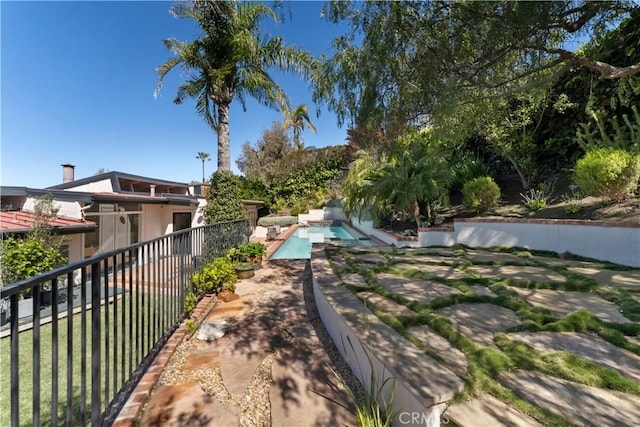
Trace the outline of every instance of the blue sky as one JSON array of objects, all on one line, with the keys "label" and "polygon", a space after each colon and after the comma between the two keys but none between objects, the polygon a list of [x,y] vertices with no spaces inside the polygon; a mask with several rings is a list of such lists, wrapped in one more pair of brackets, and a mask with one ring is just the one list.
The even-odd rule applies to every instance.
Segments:
[{"label": "blue sky", "polygon": [[[164,82],[160,97],[155,100],[153,93],[157,80],[155,68],[171,56],[160,40],[171,37],[192,41],[199,33],[193,21],[175,18],[168,13],[172,3],[167,1],[46,2],[4,1],[0,2],[1,24],[1,151],[1,184],[42,188],[62,182],[62,163],[76,164],[76,178],[90,176],[102,169],[183,182],[201,179],[201,162],[194,157],[200,151],[211,153],[212,161],[206,163],[207,176],[216,169],[217,137],[195,112],[192,101],[178,106],[172,102],[181,77],[178,69],[172,70]],[[285,5],[285,22],[266,27],[271,34],[284,36],[286,42],[310,51],[315,55],[330,51],[332,39],[340,33],[340,28],[324,21],[319,15],[324,2],[294,1]],[[235,100],[230,115],[232,169],[237,172],[235,162],[245,141],[255,142],[274,120],[282,120],[282,114],[249,101],[246,113]],[[304,132],[305,145],[319,147],[344,144],[347,129],[337,127],[335,115],[323,109],[320,117],[311,116],[318,133]],[[277,76],[277,82],[287,91],[294,106],[305,102],[315,112],[308,86],[295,75]]]}]

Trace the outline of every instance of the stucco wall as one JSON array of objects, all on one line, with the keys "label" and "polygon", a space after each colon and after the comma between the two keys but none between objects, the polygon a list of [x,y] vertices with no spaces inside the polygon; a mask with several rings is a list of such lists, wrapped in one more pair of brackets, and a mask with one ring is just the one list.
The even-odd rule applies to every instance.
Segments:
[{"label": "stucco wall", "polygon": [[640,268],[640,224],[620,223],[610,223],[591,221],[563,220],[478,218],[455,220],[453,231],[440,231],[432,229],[419,229],[417,237],[409,238],[390,234],[374,228],[371,221],[352,221],[359,229],[389,244],[401,247],[452,246],[456,244],[462,244],[474,247],[490,247],[494,246],[519,247],[541,250],[547,250],[560,253],[567,252],[578,255]]}]

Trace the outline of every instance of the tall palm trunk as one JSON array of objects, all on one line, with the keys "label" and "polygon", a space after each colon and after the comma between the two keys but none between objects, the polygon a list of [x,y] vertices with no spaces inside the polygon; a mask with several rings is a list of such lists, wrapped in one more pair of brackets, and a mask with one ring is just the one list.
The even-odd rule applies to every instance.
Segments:
[{"label": "tall palm trunk", "polygon": [[220,103],[218,106],[218,153],[218,171],[230,171],[230,148],[229,125],[229,103]]}]

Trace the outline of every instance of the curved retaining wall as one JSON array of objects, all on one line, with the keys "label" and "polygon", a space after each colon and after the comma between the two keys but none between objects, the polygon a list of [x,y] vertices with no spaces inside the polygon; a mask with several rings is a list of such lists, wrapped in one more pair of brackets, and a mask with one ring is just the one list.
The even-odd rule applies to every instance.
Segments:
[{"label": "curved retaining wall", "polygon": [[418,236],[412,237],[398,236],[373,228],[371,221],[355,222],[360,229],[388,243],[403,247],[452,246],[456,244],[462,244],[473,247],[491,247],[495,246],[516,247],[553,251],[558,253],[569,252],[573,254],[634,267],[640,267],[640,224],[632,223],[574,220],[503,218],[487,218],[455,219],[453,229],[433,228],[422,228],[418,230]]},{"label": "curved retaining wall", "polygon": [[344,287],[333,271],[321,248],[314,247],[311,262],[315,302],[320,316],[333,341],[354,374],[363,385],[366,391],[381,389],[379,403],[384,406],[392,391],[394,396],[392,404],[394,415],[393,426],[417,426],[438,427],[447,401],[463,388],[463,381],[437,361],[429,357],[383,322],[367,309],[361,300]]}]

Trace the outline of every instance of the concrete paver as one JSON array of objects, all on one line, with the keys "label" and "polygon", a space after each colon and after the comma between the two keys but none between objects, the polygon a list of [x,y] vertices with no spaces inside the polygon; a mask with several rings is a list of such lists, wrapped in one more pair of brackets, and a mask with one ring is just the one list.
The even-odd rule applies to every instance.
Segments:
[{"label": "concrete paver", "polygon": [[451,257],[447,257],[432,255],[394,255],[390,257],[390,262],[395,263],[400,263],[404,262],[409,263],[426,263],[455,265],[459,264],[464,260],[457,258]]},{"label": "concrete paver", "polygon": [[603,366],[616,370],[622,374],[640,381],[640,357],[628,351],[614,345],[595,335],[584,333],[521,332],[508,334],[509,338],[525,342],[536,349],[548,352],[565,351],[569,352]]},{"label": "concrete paver", "polygon": [[586,310],[591,312],[603,321],[618,323],[631,323],[631,321],[620,313],[619,307],[615,304],[605,300],[596,295],[577,292],[551,290],[547,289],[526,289],[515,287],[509,287],[530,303],[534,305],[543,307],[548,309],[552,312],[561,315],[565,315],[576,310]]},{"label": "concrete paver", "polygon": [[376,265],[377,264],[386,264],[388,260],[386,257],[381,254],[375,253],[362,253],[360,254],[353,254],[352,256],[355,261],[359,263],[367,263]]},{"label": "concrete paver", "polygon": [[516,313],[508,309],[496,305],[484,303],[478,304],[458,304],[438,310],[434,313],[448,318],[459,331],[468,338],[477,343],[485,346],[496,347],[493,341],[493,337],[494,333],[521,324],[520,320]]},{"label": "concrete paver", "polygon": [[344,274],[340,276],[341,281],[345,284],[360,287],[366,288],[369,287],[364,278],[364,277],[359,274],[353,273],[349,274]]},{"label": "concrete paver", "polygon": [[466,271],[480,276],[486,278],[491,278],[498,279],[502,278],[507,279],[546,282],[555,282],[562,283],[567,281],[566,277],[554,271],[542,267],[522,266],[477,266],[473,266],[467,267]]},{"label": "concrete paver", "polygon": [[568,270],[591,278],[597,281],[599,284],[609,286],[615,288],[623,288],[636,291],[640,291],[640,272],[636,271],[618,271],[594,268],[592,267],[572,267]]},{"label": "concrete paver", "polygon": [[359,292],[358,296],[362,298],[369,303],[374,305],[380,309],[386,312],[399,316],[409,316],[416,314],[412,310],[405,306],[397,303],[394,301],[381,296],[379,294],[372,292]]},{"label": "concrete paver", "polygon": [[491,297],[495,297],[497,296],[492,290],[485,286],[479,285],[472,285],[472,289],[473,288],[475,293],[479,295],[482,295]]},{"label": "concrete paver", "polygon": [[460,293],[457,289],[443,284],[431,281],[384,273],[380,273],[373,276],[384,288],[393,293],[401,296],[409,300],[429,303],[439,297],[444,297]]},{"label": "concrete paver", "polygon": [[446,339],[425,325],[412,327],[407,329],[407,332],[412,335],[423,343],[433,351],[437,353],[448,367],[460,375],[467,373],[467,361],[465,355]]},{"label": "concrete paver", "polygon": [[513,409],[503,402],[490,395],[481,395],[483,396],[467,401],[457,403],[449,407],[445,413],[445,417],[450,420],[461,426],[486,427],[504,426],[515,427],[532,427],[542,425],[534,419]]},{"label": "concrete paver", "polygon": [[537,373],[523,371],[511,374],[500,374],[501,383],[513,390],[516,394],[532,403],[566,419],[572,423],[579,425],[600,426],[635,426],[640,425],[640,401],[638,397],[574,383]]},{"label": "concrete paver", "polygon": [[535,265],[535,263],[529,258],[508,253],[499,253],[486,251],[468,250],[467,252],[467,256],[473,263],[512,263],[522,265]]},{"label": "concrete paver", "polygon": [[389,266],[392,268],[398,270],[416,270],[430,275],[437,276],[447,279],[459,279],[467,277],[467,274],[463,271],[457,268],[446,266],[437,265],[419,264],[400,263]]}]

